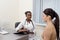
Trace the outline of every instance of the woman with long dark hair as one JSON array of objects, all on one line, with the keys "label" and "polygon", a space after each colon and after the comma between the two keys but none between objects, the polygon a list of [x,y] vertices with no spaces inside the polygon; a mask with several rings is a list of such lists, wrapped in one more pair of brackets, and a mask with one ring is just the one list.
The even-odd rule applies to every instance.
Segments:
[{"label": "woman with long dark hair", "polygon": [[[43,37],[42,35],[43,39],[44,40],[56,40],[57,39],[58,40],[59,36],[59,17],[57,13],[52,9],[50,8],[48,8],[44,10],[43,13],[43,19],[47,24],[43,33]],[[54,21],[51,20],[55,19],[54,20]]]}]

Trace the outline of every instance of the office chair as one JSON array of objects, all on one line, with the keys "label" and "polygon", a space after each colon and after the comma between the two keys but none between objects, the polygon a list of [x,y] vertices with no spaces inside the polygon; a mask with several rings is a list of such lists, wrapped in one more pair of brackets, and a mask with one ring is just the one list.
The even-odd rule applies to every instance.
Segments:
[{"label": "office chair", "polygon": [[20,22],[16,22],[15,25],[15,29],[20,23]]}]

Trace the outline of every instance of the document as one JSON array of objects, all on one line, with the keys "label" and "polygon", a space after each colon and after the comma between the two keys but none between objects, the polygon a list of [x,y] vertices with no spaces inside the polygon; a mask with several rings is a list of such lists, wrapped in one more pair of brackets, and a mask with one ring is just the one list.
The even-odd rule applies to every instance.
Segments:
[{"label": "document", "polygon": [[1,34],[6,35],[4,34],[8,34],[8,32],[4,30],[1,30],[0,33]]}]

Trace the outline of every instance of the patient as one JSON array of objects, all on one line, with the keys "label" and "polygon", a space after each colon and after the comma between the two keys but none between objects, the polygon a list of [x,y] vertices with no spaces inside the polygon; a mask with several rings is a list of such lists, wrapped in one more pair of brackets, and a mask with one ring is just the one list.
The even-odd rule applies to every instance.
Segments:
[{"label": "patient", "polygon": [[[57,13],[52,9],[50,8],[48,8],[44,10],[43,13],[43,19],[47,24],[44,31],[42,36],[43,38],[43,40],[56,40],[57,39],[58,40],[59,36],[59,17]],[[55,18],[55,20],[53,22],[52,20]]]}]

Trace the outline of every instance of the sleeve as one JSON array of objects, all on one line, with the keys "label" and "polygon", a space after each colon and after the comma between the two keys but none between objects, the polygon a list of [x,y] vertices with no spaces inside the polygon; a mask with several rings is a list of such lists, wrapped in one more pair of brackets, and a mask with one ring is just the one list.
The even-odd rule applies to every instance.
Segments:
[{"label": "sleeve", "polygon": [[50,39],[52,32],[48,29],[44,31],[43,36],[43,40],[50,40]]},{"label": "sleeve", "polygon": [[34,29],[33,27],[33,31],[35,34],[36,24],[33,20]]},{"label": "sleeve", "polygon": [[20,23],[16,29],[16,31],[20,30],[23,26],[24,25],[24,21]]}]

